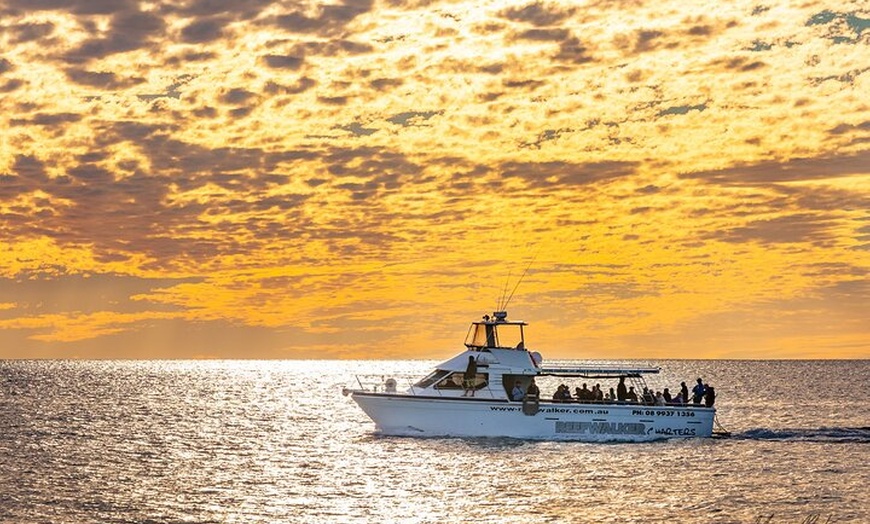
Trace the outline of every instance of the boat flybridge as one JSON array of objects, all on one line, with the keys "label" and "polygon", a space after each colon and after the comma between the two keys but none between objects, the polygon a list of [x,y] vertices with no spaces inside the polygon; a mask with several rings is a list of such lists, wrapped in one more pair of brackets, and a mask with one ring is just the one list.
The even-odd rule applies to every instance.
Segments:
[{"label": "boat flybridge", "polygon": [[535,393],[540,383],[574,380],[600,380],[614,387],[624,383],[628,392],[635,388],[638,394],[645,388],[644,375],[659,373],[660,369],[654,367],[544,366],[541,354],[527,350],[524,335],[525,322],[507,320],[507,311],[498,311],[472,323],[465,341],[465,351],[442,363],[422,379],[407,381],[407,385],[392,377],[357,377],[358,388],[344,388],[343,395],[349,395],[374,422],[379,433],[390,435],[491,437],[594,441],[644,441],[668,438],[710,437],[716,409],[700,404],[657,405],[639,400],[598,400],[584,396],[550,399]]}]

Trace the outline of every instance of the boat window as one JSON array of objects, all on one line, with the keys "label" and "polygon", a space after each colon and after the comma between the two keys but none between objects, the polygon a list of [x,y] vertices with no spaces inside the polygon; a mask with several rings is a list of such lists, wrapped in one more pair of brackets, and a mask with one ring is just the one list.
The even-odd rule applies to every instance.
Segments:
[{"label": "boat window", "polygon": [[474,323],[471,327],[465,341],[466,346],[470,348],[479,348],[524,349],[524,336],[522,324],[502,323]]},{"label": "boat window", "polygon": [[420,388],[426,388],[437,382],[443,378],[451,372],[444,370],[439,370],[437,369],[416,383],[414,386]]},{"label": "boat window", "polygon": [[[464,372],[453,372],[436,383],[435,389],[464,389],[463,382]],[[486,386],[488,381],[488,373],[477,373],[475,379],[475,384],[474,389],[480,389]]]}]

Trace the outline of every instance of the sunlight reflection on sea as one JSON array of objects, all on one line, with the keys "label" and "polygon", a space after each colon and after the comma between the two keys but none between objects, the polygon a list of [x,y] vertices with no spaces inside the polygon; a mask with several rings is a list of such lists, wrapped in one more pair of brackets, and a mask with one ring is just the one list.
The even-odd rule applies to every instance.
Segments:
[{"label": "sunlight reflection on sea", "polygon": [[870,522],[866,485],[870,472],[868,400],[848,392],[870,372],[869,362],[782,362],[662,361],[661,383],[672,387],[701,375],[717,387],[720,421],[735,434],[731,439],[666,441],[647,444],[598,444],[487,439],[423,439],[383,437],[373,433],[373,423],[339,390],[360,373],[425,374],[431,361],[1,361],[0,378],[0,522],[156,522],[409,522],[432,523],[457,520],[484,522],[749,522],[772,516],[771,522],[799,522],[812,515],[838,522]]}]

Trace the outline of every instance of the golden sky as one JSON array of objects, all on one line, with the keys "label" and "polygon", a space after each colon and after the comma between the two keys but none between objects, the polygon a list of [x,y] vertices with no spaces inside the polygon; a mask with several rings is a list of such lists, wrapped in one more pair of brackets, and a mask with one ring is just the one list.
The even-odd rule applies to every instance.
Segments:
[{"label": "golden sky", "polygon": [[527,270],[509,306],[510,316],[528,321],[527,344],[550,358],[870,358],[870,14],[866,0],[812,2],[625,0],[574,2],[397,0],[316,2],[193,0],[0,0],[0,358],[446,358],[460,349],[469,321],[491,311]]}]

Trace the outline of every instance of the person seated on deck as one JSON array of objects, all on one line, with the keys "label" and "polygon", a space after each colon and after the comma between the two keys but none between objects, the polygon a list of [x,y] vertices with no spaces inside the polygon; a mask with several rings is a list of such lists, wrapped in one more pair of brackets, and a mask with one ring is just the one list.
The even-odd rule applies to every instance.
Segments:
[{"label": "person seated on deck", "polygon": [[655,398],[652,392],[646,387],[644,386],[642,396],[644,404],[649,405],[653,405],[655,402]]},{"label": "person seated on deck", "polygon": [[705,387],[705,406],[709,408],[714,406],[715,401],[715,397],[716,397],[714,388],[708,384]]},{"label": "person seated on deck", "polygon": [[638,397],[635,391],[633,386],[630,386],[626,395],[626,400],[630,402],[634,402],[634,403],[638,402]]},{"label": "person seated on deck", "polygon": [[604,394],[601,388],[600,384],[596,384],[593,388],[594,394],[594,400],[597,402],[603,402],[604,400]]},{"label": "person seated on deck", "polygon": [[619,382],[617,388],[617,400],[622,402],[627,400],[627,392],[625,382],[625,377],[620,377]]},{"label": "person seated on deck", "polygon": [[663,394],[660,392],[656,392],[655,401],[655,405],[661,406],[665,406],[666,404]]},{"label": "person seated on deck", "polygon": [[564,384],[560,384],[557,389],[553,397],[554,400],[558,402],[571,402],[573,399],[571,395],[570,390],[568,386]]},{"label": "person seated on deck", "polygon": [[701,378],[697,378],[697,384],[693,387],[692,391],[693,395],[692,399],[694,404],[700,404],[705,392],[705,387],[703,383]]},{"label": "person seated on deck", "polygon": [[669,404],[674,405],[681,406],[685,404],[684,399],[681,392],[679,393],[678,393],[676,397],[673,398],[671,403]]},{"label": "person seated on deck", "polygon": [[666,404],[670,404],[673,400],[668,388],[664,388],[663,393],[662,391],[662,396]]},{"label": "person seated on deck", "polygon": [[610,387],[608,395],[607,393],[606,399],[609,403],[616,400],[616,394],[613,387]]},{"label": "person seated on deck", "polygon": [[525,391],[522,388],[520,380],[517,380],[511,394],[511,399],[515,401],[522,401],[525,395]]}]

